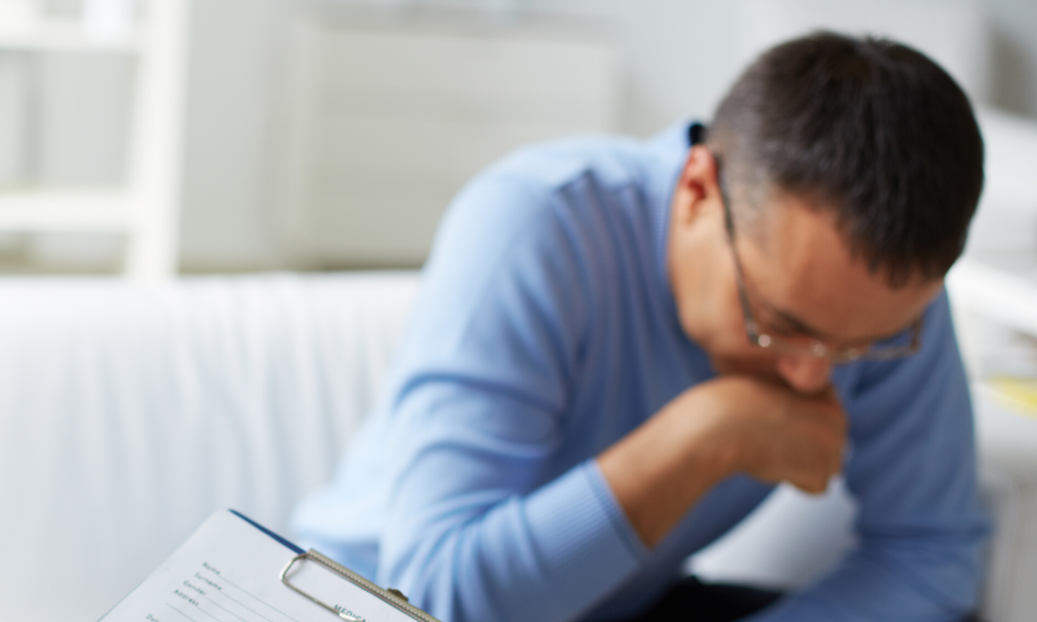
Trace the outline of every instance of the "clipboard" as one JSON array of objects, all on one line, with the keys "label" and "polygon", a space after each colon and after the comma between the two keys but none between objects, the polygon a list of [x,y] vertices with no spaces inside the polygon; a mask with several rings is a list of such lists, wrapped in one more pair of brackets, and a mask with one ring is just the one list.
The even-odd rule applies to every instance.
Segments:
[{"label": "clipboard", "polygon": [[384,589],[313,549],[306,551],[238,512],[228,510],[215,513],[166,561],[100,620],[108,622],[316,622],[337,620],[349,622],[440,622],[432,616],[411,604],[399,590]]}]

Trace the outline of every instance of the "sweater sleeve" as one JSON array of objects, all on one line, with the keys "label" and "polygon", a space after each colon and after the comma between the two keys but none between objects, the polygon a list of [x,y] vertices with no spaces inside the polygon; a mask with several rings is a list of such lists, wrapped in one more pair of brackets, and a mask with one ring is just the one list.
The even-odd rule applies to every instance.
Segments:
[{"label": "sweater sleeve", "polygon": [[836,569],[813,586],[786,599],[772,609],[751,619],[756,622],[872,621],[957,622],[976,605],[981,577],[981,548],[990,526],[978,502],[973,424],[967,384],[953,332],[946,294],[932,304],[926,315],[922,352],[897,363],[868,364],[844,400],[851,417],[852,454],[846,469],[847,484],[858,501],[857,530],[860,544]]},{"label": "sweater sleeve", "polygon": [[517,179],[479,179],[459,195],[439,231],[417,306],[418,313],[399,362],[391,413],[392,445],[388,450],[390,499],[380,547],[376,582],[403,590],[416,605],[449,622],[501,621],[559,621],[577,618],[635,572],[646,553],[591,458],[568,449],[566,410],[581,363],[580,354],[593,300],[578,229],[550,194]]}]

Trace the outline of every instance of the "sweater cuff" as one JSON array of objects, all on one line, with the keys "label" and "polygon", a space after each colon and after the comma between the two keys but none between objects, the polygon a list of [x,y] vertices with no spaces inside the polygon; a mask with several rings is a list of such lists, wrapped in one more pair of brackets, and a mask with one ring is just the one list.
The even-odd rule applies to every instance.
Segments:
[{"label": "sweater cuff", "polygon": [[[649,553],[628,521],[598,467],[596,460],[590,459],[544,487],[528,499],[526,509],[532,532],[537,535],[537,548],[547,559],[546,567],[574,571],[586,588],[609,586],[614,587],[632,574]],[[579,586],[569,586],[579,590]]]}]

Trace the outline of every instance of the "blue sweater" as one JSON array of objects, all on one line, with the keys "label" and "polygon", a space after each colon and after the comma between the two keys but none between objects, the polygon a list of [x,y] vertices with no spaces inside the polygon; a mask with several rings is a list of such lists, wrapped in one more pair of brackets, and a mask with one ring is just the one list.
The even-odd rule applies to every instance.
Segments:
[{"label": "blue sweater", "polygon": [[[705,353],[682,332],[664,269],[670,197],[688,149],[683,126],[645,142],[612,137],[565,140],[518,151],[473,179],[454,201],[439,229],[412,321],[383,398],[348,451],[333,482],[297,507],[292,526],[307,543],[382,585],[400,588],[415,603],[446,622],[605,620],[628,616],[647,606],[678,577],[683,560],[727,531],[765,499],[772,487],[738,476],[717,485],[654,550],[645,547],[627,520],[596,465],[595,456],[637,427],[683,390],[714,376]],[[835,369],[833,380],[848,414],[853,451],[844,471],[847,486],[857,499],[860,546],[825,579],[757,618],[770,621],[950,621],[974,605],[980,578],[980,550],[988,525],[978,505],[970,402],[945,295],[927,309],[922,352],[898,362],[853,364]]]}]

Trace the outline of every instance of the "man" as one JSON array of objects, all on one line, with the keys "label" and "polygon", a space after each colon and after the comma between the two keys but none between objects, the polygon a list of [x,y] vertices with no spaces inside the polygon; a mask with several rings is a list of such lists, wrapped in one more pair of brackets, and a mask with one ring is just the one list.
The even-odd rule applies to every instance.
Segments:
[{"label": "man", "polygon": [[[941,279],[961,251],[982,184],[982,143],[968,100],[946,74],[922,55],[898,44],[821,33],[776,47],[753,64],[724,98],[702,143],[702,126],[675,128],[645,143],[611,137],[570,140],[520,151],[477,177],[458,196],[441,226],[389,392],[347,457],[334,483],[299,508],[294,524],[315,547],[384,585],[400,588],[419,606],[447,622],[601,620],[732,620],[755,611],[756,621],[959,620],[974,606],[980,577],[979,550],[988,526],[977,505],[972,413]],[[761,502],[779,481],[819,493],[840,472],[859,503],[859,547],[817,585],[782,598],[758,591],[708,586],[680,576],[682,560],[723,534]]]}]

